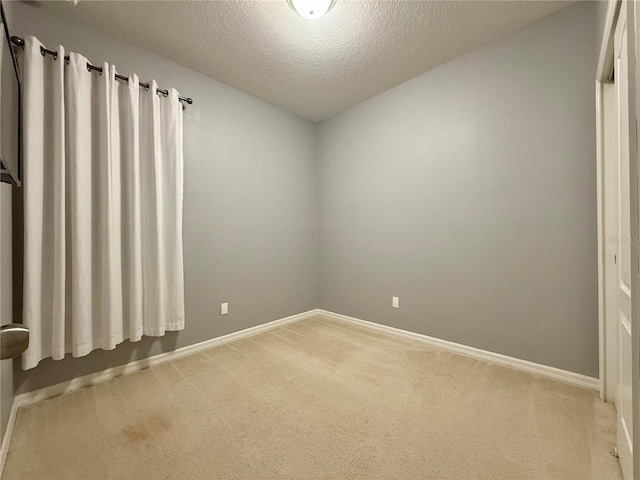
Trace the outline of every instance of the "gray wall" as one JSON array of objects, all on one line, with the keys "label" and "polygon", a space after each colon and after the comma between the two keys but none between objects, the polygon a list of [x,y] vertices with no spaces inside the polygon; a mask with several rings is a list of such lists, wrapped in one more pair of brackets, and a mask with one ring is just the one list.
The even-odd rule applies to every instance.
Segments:
[{"label": "gray wall", "polygon": [[[12,269],[12,256],[13,252],[12,243],[12,185],[0,183],[0,325],[13,322],[13,305],[12,292],[13,288]],[[3,438],[14,398],[13,377],[13,366],[11,361],[1,361],[0,366],[0,442]],[[9,27],[11,30],[13,19],[13,2],[6,2],[3,4]],[[2,142],[13,140],[3,138]],[[4,30],[0,34],[4,36]]]},{"label": "gray wall", "polygon": [[[317,251],[317,210],[315,186],[316,130],[314,125],[252,97],[141,49],[124,44],[42,6],[20,3],[15,4],[15,33],[24,36],[32,33],[53,50],[59,44],[86,55],[93,63],[107,61],[116,65],[121,73],[137,72],[142,79],[155,78],[161,87],[174,86],[184,95],[193,97],[195,103],[186,109],[184,118],[185,174],[184,222],[186,327],[183,332],[169,334],[159,339],[147,338],[137,343],[126,343],[109,352],[98,350],[83,358],[58,361],[45,360],[37,368],[25,372],[16,367],[16,387],[18,392],[24,392],[193,343],[315,308],[318,304]],[[220,316],[220,302],[229,302],[230,315]]]},{"label": "gray wall", "polygon": [[608,8],[609,0],[596,0],[596,26],[597,52],[599,55],[599,49],[602,38],[604,31],[606,16]]},{"label": "gray wall", "polygon": [[[592,376],[598,376],[596,188],[594,84],[597,53],[595,4],[577,4],[528,26],[505,39],[442,66],[359,105],[320,125],[321,308]],[[391,295],[400,296],[400,309],[391,308]]]}]

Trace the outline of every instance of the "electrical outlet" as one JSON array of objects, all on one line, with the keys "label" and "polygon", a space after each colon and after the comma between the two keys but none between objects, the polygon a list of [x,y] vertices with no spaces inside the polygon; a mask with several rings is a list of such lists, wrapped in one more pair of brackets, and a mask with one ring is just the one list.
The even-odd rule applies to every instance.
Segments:
[{"label": "electrical outlet", "polygon": [[399,297],[394,297],[396,296],[392,297],[392,307],[395,308],[399,308]]},{"label": "electrical outlet", "polygon": [[224,302],[226,303],[221,303],[221,315],[225,315],[228,314],[228,303]]}]

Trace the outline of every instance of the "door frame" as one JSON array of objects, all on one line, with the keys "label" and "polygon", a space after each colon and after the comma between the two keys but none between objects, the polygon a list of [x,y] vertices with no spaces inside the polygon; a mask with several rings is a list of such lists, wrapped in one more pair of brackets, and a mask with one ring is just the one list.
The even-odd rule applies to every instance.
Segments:
[{"label": "door frame", "polygon": [[[601,42],[595,86],[596,114],[596,128],[597,194],[598,276],[599,353],[600,395],[604,401],[614,402],[618,369],[610,364],[617,356],[617,350],[612,353],[611,348],[616,348],[617,340],[611,341],[611,327],[615,322],[616,318],[608,318],[605,298],[606,259],[604,213],[604,171],[607,148],[605,126],[605,109],[608,96],[605,90],[613,81],[614,51],[614,34],[620,8],[627,8],[627,32],[629,43],[628,59],[629,77],[629,112],[635,112],[630,121],[629,149],[631,186],[631,197],[637,199],[640,188],[640,171],[638,167],[639,136],[637,134],[637,124],[640,117],[640,104],[637,100],[640,61],[637,61],[637,54],[640,50],[640,37],[636,33],[640,27],[640,9],[637,4],[638,0],[609,0]],[[640,308],[640,259],[638,242],[632,242],[631,259],[633,268],[631,277],[632,287],[632,382],[633,422],[633,464],[634,472],[640,472]],[[638,215],[639,207],[636,212],[636,221],[632,223],[631,237],[635,239],[639,238],[638,225],[640,221]]]},{"label": "door frame", "polygon": [[617,357],[617,339],[611,328],[615,323],[613,318],[611,322],[607,317],[606,293],[605,288],[606,283],[605,232],[604,214],[605,202],[605,163],[610,145],[606,141],[605,126],[605,110],[612,107],[612,100],[607,91],[613,83],[614,51],[614,34],[621,2],[620,0],[610,0],[608,6],[601,45],[595,84],[596,110],[596,129],[597,187],[598,285],[599,348],[599,375],[600,385],[599,390],[600,396],[604,401],[614,402],[617,382],[617,361],[613,362]]}]

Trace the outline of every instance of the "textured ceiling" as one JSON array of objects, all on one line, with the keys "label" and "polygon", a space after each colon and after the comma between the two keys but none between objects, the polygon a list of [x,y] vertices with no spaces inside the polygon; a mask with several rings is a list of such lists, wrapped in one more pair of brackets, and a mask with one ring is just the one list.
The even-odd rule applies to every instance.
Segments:
[{"label": "textured ceiling", "polygon": [[165,57],[314,122],[320,121],[484,44],[501,37],[535,20],[560,9],[573,2],[551,1],[361,1],[340,0],[325,17],[314,21],[304,20],[291,10],[285,1],[113,1],[82,1],[74,8],[70,2],[43,2],[103,31]]}]

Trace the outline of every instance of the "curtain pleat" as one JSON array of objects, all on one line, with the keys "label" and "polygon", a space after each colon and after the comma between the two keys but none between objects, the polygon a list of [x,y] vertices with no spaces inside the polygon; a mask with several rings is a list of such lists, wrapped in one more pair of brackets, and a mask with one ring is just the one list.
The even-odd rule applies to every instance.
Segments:
[{"label": "curtain pleat", "polygon": [[[53,286],[52,356],[55,360],[63,358],[65,353],[65,322],[66,308],[65,295],[66,273],[66,168],[65,149],[66,145],[65,134],[65,107],[64,102],[59,100],[64,98],[64,62],[58,62],[52,68],[51,89],[55,91],[52,103],[52,112],[54,120],[51,125],[52,139],[51,186],[53,190],[52,208],[53,212],[52,222],[53,226],[52,238],[53,260]],[[58,46],[58,53],[64,58],[65,52],[63,46]]]},{"label": "curtain pleat", "polygon": [[121,121],[118,130],[121,155],[129,160],[122,164],[121,174],[122,196],[122,243],[123,289],[123,308],[125,330],[132,341],[138,341],[143,335],[143,296],[142,257],[142,225],[141,208],[140,163],[139,104],[139,80],[137,75],[131,74],[127,84],[121,86],[117,98],[120,110]]},{"label": "curtain pleat", "polygon": [[138,76],[131,74],[128,82],[117,81],[115,67],[105,63],[101,74],[89,71],[85,56],[71,52],[65,63],[63,46],[58,46],[58,59],[40,54],[41,43],[34,37],[25,38],[23,79],[24,89],[23,113],[24,149],[24,322],[31,330],[30,346],[23,356],[23,369],[34,368],[42,358],[62,359],[66,353],[82,356],[97,348],[112,349],[126,338],[136,342],[144,335],[160,336],[169,330],[184,329],[184,288],[182,246],[183,159],[182,142],[182,110],[176,89],[170,89],[167,98],[156,93],[157,83],[151,80],[149,90],[139,88]]}]

